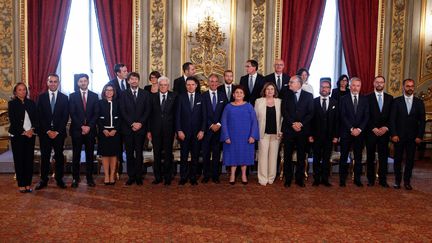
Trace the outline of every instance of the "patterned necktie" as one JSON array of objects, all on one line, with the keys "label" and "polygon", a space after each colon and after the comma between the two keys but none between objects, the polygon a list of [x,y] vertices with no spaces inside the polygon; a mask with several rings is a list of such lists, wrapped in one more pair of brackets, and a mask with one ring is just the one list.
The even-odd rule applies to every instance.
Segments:
[{"label": "patterned necktie", "polygon": [[378,94],[378,103],[380,112],[382,112],[383,102],[382,98],[382,94]]},{"label": "patterned necktie", "polygon": [[353,102],[354,108],[354,113],[357,113],[358,102],[357,97],[355,94],[354,99],[354,104]]},{"label": "patterned necktie", "polygon": [[137,91],[133,91],[134,100],[136,103],[137,97]]},{"label": "patterned necktie", "polygon": [[214,92],[212,92],[212,105],[213,111],[215,111],[217,103],[216,102],[216,93]]},{"label": "patterned necktie", "polygon": [[324,98],[322,100],[322,107],[324,114],[327,110],[327,106],[326,101],[328,99]]},{"label": "patterned necktie", "polygon": [[51,102],[50,102],[52,114],[54,113],[55,103],[56,102],[55,98],[55,94],[56,93],[52,92]]},{"label": "patterned necktie", "polygon": [[193,110],[194,104],[193,94],[190,94],[190,99],[189,99],[191,110]]},{"label": "patterned necktie", "polygon": [[281,80],[279,75],[277,78],[277,87],[280,92],[281,89]]},{"label": "patterned necktie", "polygon": [[124,91],[126,89],[125,84],[125,80],[121,80],[121,90]]},{"label": "patterned necktie", "polygon": [[230,100],[231,100],[231,86],[226,87],[228,88],[228,92],[227,99]]},{"label": "patterned necktie", "polygon": [[248,86],[250,93],[252,93],[254,85],[253,84],[253,77],[251,74],[249,77],[249,88]]},{"label": "patterned necktie", "polygon": [[166,98],[166,94],[163,94],[162,97],[161,108],[163,112],[165,110]]},{"label": "patterned necktie", "polygon": [[86,93],[85,91],[83,92],[82,93],[82,99],[84,111],[86,111],[86,95],[85,97]]}]

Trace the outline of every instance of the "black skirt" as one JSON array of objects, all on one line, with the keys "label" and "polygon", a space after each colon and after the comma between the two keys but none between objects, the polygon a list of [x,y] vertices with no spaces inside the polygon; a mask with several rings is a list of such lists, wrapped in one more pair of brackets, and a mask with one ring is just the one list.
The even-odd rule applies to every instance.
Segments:
[{"label": "black skirt", "polygon": [[[102,132],[100,132],[98,138],[98,155],[103,156],[117,156],[120,152],[120,147],[121,149],[120,142],[120,132],[118,129],[115,136],[106,137]],[[106,129],[110,131],[114,129]]]}]

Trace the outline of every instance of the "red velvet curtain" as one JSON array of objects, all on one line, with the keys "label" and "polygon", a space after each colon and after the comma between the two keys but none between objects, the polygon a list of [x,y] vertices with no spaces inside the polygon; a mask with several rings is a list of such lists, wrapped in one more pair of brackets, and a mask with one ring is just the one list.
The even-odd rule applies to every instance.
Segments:
[{"label": "red velvet curtain", "polygon": [[373,91],[373,80],[375,75],[376,53],[376,46],[379,0],[338,0],[338,7],[340,19],[340,23],[344,53],[347,66],[348,72],[351,77],[356,76],[362,80],[362,93],[368,93]]},{"label": "red velvet curtain", "polygon": [[27,0],[28,32],[28,81],[30,93],[30,97],[34,99],[47,88],[47,75],[56,71],[61,53],[71,4],[71,0]]},{"label": "red velvet curtain", "polygon": [[109,77],[113,79],[115,75],[113,68],[116,63],[124,63],[130,71],[132,67],[132,12],[133,0],[95,0],[95,6],[100,34],[102,44],[102,48]]},{"label": "red velvet curtain", "polygon": [[311,64],[318,38],[325,8],[326,0],[283,0],[282,25],[282,36],[281,57],[283,61],[284,59],[286,72],[290,75],[294,75],[297,69],[304,67],[309,68]]}]

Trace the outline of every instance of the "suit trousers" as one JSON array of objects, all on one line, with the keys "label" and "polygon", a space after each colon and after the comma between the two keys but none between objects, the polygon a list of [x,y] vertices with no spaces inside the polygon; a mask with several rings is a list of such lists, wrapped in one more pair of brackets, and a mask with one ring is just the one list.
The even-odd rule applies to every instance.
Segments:
[{"label": "suit trousers", "polygon": [[[162,177],[166,182],[170,182],[172,175],[173,154],[173,150],[174,132],[165,134],[161,133],[157,134],[158,133],[152,134],[152,141],[154,158],[153,169],[155,180],[162,181]],[[163,158],[163,165],[162,162],[162,156]]]},{"label": "suit trousers", "polygon": [[34,158],[35,135],[30,138],[22,135],[17,135],[11,138],[11,145],[17,182],[19,187],[31,186],[32,182]]},{"label": "suit trousers", "polygon": [[261,185],[272,184],[276,178],[277,166],[277,162],[279,147],[279,140],[276,134],[265,134],[260,139],[258,143],[258,180]]},{"label": "suit trousers", "polygon": [[80,174],[80,165],[82,146],[84,145],[85,149],[86,165],[86,177],[89,181],[93,180],[94,154],[95,140],[95,136],[91,134],[86,134],[88,135],[72,136],[73,156],[72,160],[73,164],[72,171],[73,179],[79,180]]},{"label": "suit trousers", "polygon": [[[197,168],[197,164],[199,159],[200,145],[200,141],[196,137],[196,132],[191,134],[186,134],[184,140],[180,142],[181,151],[180,156],[180,179],[185,180],[196,181]],[[192,161],[188,162],[189,152],[191,155],[191,160]]]},{"label": "suit trousers", "polygon": [[395,180],[395,184],[399,185],[401,183],[402,175],[402,164],[403,156],[404,152],[406,152],[406,156],[403,179],[405,184],[410,184],[412,173],[412,172],[414,165],[415,152],[416,148],[416,144],[414,139],[410,140],[405,140],[394,144],[394,148],[395,152],[394,157],[394,166]]},{"label": "suit trousers", "polygon": [[388,146],[389,142],[389,134],[387,133],[379,137],[372,133],[368,134],[366,143],[367,149],[367,177],[369,183],[374,184],[376,179],[375,164],[376,159],[375,152],[378,151],[378,175],[380,183],[387,183],[388,162],[389,148]]},{"label": "suit trousers", "polygon": [[304,183],[304,179],[305,175],[304,171],[305,169],[305,165],[304,161],[305,161],[306,154],[305,148],[306,150],[307,137],[302,134],[297,134],[291,137],[284,133],[284,171],[285,179],[286,183],[290,184],[292,180],[293,174],[293,164],[292,157],[294,149],[296,149],[297,155],[297,161],[296,166],[295,177],[296,183],[300,183],[300,184]]},{"label": "suit trousers", "polygon": [[203,165],[203,172],[204,178],[211,178],[215,180],[219,179],[219,168],[221,164],[220,161],[221,146],[220,137],[220,130],[216,133],[209,131],[205,135],[203,139],[202,146],[203,160],[204,158]]},{"label": "suit trousers", "polygon": [[138,134],[134,132],[134,133],[124,136],[125,147],[126,151],[127,165],[127,172],[129,179],[134,180],[142,180],[143,168],[143,156],[144,134]]},{"label": "suit trousers", "polygon": [[362,153],[364,145],[364,139],[361,133],[358,137],[351,136],[345,137],[341,137],[340,142],[341,154],[339,166],[340,182],[345,184],[348,173],[348,166],[347,162],[349,153],[351,148],[353,149],[354,157],[354,182],[361,182],[362,164]]},{"label": "suit trousers", "polygon": [[330,158],[333,146],[331,139],[327,139],[329,140],[318,140],[313,143],[313,165],[314,181],[319,183],[324,182],[328,182],[329,175],[330,171]]},{"label": "suit trousers", "polygon": [[55,178],[57,182],[61,181],[63,179],[64,171],[64,153],[63,155],[65,136],[59,134],[53,139],[49,138],[48,134],[39,135],[40,142],[41,158],[41,180],[47,183],[49,179],[50,161],[52,148],[54,150],[55,168]]}]

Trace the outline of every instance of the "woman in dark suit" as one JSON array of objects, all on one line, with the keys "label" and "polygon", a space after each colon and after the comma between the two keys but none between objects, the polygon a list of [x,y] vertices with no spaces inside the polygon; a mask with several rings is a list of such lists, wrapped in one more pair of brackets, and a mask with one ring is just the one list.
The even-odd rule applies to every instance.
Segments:
[{"label": "woman in dark suit", "polygon": [[15,85],[13,92],[14,96],[12,100],[8,102],[8,112],[10,124],[9,131],[14,162],[16,177],[20,193],[33,192],[30,187],[32,183],[35,140],[35,135],[34,131],[37,126],[36,107],[35,103],[31,100],[27,98],[27,88],[25,84],[20,82]]},{"label": "woman in dark suit", "polygon": [[159,77],[161,77],[161,74],[157,71],[152,71],[149,75],[149,85],[145,86],[144,89],[150,93],[157,93],[159,91],[158,82]]},{"label": "woman in dark suit", "polygon": [[112,84],[105,85],[101,94],[102,98],[99,102],[98,135],[98,154],[102,156],[102,162],[103,164],[105,177],[104,182],[105,185],[115,185],[115,175],[117,163],[117,156],[120,152],[120,135],[119,131],[120,127],[120,113],[118,99],[115,99],[116,91]]},{"label": "woman in dark suit", "polygon": [[331,97],[337,101],[343,96],[350,93],[349,87],[348,85],[349,81],[349,77],[347,75],[343,74],[338,79],[336,85],[338,86],[332,90]]}]

